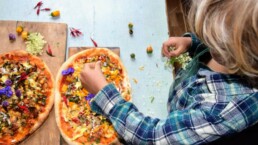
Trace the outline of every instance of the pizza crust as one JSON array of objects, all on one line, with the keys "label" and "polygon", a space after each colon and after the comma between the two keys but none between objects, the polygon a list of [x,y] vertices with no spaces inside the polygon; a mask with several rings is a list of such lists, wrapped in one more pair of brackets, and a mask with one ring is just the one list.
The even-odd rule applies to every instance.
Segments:
[{"label": "pizza crust", "polygon": [[[10,55],[16,55],[14,56],[18,58],[16,59],[23,58],[29,58],[29,59],[32,63],[33,64],[37,64],[35,65],[41,66],[45,68],[45,72],[49,73],[44,75],[49,75],[47,76],[51,79],[48,81],[48,85],[52,86],[52,89],[50,90],[50,94],[48,97],[48,102],[45,107],[45,111],[42,113],[40,113],[35,124],[31,128],[28,133],[28,134],[23,135],[20,139],[15,142],[15,144],[16,144],[22,141],[28,137],[35,131],[40,127],[47,118],[53,106],[54,102],[54,91],[55,93],[54,80],[53,75],[52,75],[50,70],[46,64],[45,64],[43,60],[36,56],[30,54],[23,50],[16,50],[9,52],[1,54],[0,53],[0,58],[3,57],[4,57],[9,54]],[[4,60],[0,59],[0,64],[4,62]]]},{"label": "pizza crust", "polygon": [[[83,56],[88,56],[88,57],[97,55],[102,54],[106,54],[112,58],[116,59],[118,64],[122,67],[123,73],[123,74],[125,77],[123,83],[124,87],[129,91],[131,92],[131,88],[128,77],[127,78],[126,70],[122,63],[121,62],[120,58],[114,53],[106,48],[94,48],[92,49],[88,49],[80,52],[70,57],[60,68],[57,75],[55,82],[56,86],[55,97],[55,112],[57,125],[59,129],[62,136],[67,143],[71,145],[80,145],[80,144],[71,140],[63,131],[61,126],[60,113],[61,113],[59,107],[62,98],[61,97],[59,90],[61,83],[62,75],[62,71],[66,69],[77,59]],[[121,144],[117,138],[110,144],[117,145]],[[92,143],[85,143],[85,145],[92,145]],[[131,95],[130,97],[129,95],[130,99],[129,101],[131,101]],[[100,143],[98,143],[98,145],[103,145]]]}]

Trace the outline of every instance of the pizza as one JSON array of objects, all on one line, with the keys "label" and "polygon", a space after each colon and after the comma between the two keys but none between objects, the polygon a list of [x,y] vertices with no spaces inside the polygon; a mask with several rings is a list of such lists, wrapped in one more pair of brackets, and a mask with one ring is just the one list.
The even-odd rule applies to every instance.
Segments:
[{"label": "pizza", "polygon": [[37,129],[46,119],[53,105],[54,97],[54,81],[51,73],[49,69],[45,63],[41,59],[22,50],[16,50],[4,54],[0,54],[0,144],[16,144],[22,141]]},{"label": "pizza", "polygon": [[97,144],[115,144],[118,140],[118,136],[112,125],[108,119],[91,111],[90,104],[90,100],[95,96],[83,88],[80,80],[80,73],[85,63],[89,63],[94,62],[101,61],[102,66],[101,67],[103,73],[109,83],[113,83],[126,101],[131,101],[131,93],[130,86],[126,72],[126,71],[118,56],[110,50],[105,48],[94,48],[92,49],[88,49],[78,53],[69,58],[61,67],[58,73],[56,80],[55,108],[56,118],[57,124],[63,137],[67,143],[72,144],[78,145]]}]

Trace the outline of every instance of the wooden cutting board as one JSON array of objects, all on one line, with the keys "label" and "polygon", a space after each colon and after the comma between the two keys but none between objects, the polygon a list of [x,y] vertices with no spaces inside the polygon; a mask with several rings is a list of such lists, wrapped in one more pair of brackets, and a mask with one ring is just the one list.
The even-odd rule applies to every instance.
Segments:
[{"label": "wooden cutting board", "polygon": [[[70,57],[75,54],[84,50],[89,49],[96,48],[94,47],[70,47],[68,53],[68,57]],[[108,47],[108,48],[118,55],[119,57],[120,55],[120,48],[118,47]],[[68,145],[66,142],[62,137],[61,135],[61,145]]]},{"label": "wooden cutting board", "polygon": [[[17,36],[16,27],[19,25],[23,26],[26,31],[31,32],[39,32],[43,36],[45,41],[49,44],[52,50],[55,57],[48,56],[45,52],[47,45],[45,46],[43,55],[40,56],[49,67],[55,79],[58,70],[60,66],[61,66],[65,59],[66,46],[67,34],[67,25],[60,23],[50,23],[32,22],[10,21],[0,21],[0,53],[6,52],[17,49],[21,49],[25,50],[25,45],[24,41],[21,36]],[[34,132],[31,136],[21,143],[21,145],[60,145],[60,134],[56,124],[55,118],[54,109],[52,109],[47,120],[43,124],[39,129]],[[10,32],[16,35],[16,41],[10,42],[8,36]]]}]

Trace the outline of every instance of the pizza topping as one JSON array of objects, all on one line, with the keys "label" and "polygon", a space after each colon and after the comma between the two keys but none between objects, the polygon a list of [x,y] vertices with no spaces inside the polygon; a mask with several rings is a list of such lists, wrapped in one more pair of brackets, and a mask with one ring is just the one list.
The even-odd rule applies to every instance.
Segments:
[{"label": "pizza topping", "polygon": [[11,86],[12,85],[12,81],[9,79],[5,81],[5,85],[7,86]]},{"label": "pizza topping", "polygon": [[48,45],[46,52],[49,56],[54,57],[56,56],[54,56],[49,44]]},{"label": "pizza topping", "polygon": [[5,100],[5,101],[2,102],[2,106],[5,107],[9,106],[9,102]]},{"label": "pizza topping", "polygon": [[86,96],[85,99],[85,100],[89,101],[93,98],[94,98],[95,95],[94,94],[90,94]]},{"label": "pizza topping", "polygon": [[69,75],[74,73],[74,68],[70,67],[66,70],[63,70],[62,73],[62,75]]},{"label": "pizza topping", "polygon": [[109,121],[103,116],[97,114],[92,111],[90,107],[90,99],[94,98],[94,94],[92,94],[82,87],[81,82],[79,78],[80,73],[85,63],[90,63],[94,62],[101,61],[101,69],[108,83],[114,83],[121,93],[127,95],[124,95],[126,100],[129,100],[128,97],[131,94],[123,88],[125,88],[124,79],[125,78],[124,71],[122,67],[115,58],[104,53],[101,53],[96,55],[79,57],[62,72],[62,78],[60,82],[60,88],[59,88],[61,100],[60,107],[60,113],[61,127],[64,132],[72,141],[82,143],[88,142],[89,143],[97,143],[108,144],[112,142],[112,138],[116,138],[117,134]]},{"label": "pizza topping", "polygon": [[5,58],[0,58],[4,61],[0,65],[0,137],[5,138],[3,137],[14,136],[19,133],[34,125],[38,117],[40,112],[44,112],[44,107],[49,99],[47,97],[49,94],[50,87],[47,83],[49,80],[47,76],[43,75],[44,69],[32,63],[25,58],[18,59],[11,55],[6,55]]},{"label": "pizza topping", "polygon": [[20,90],[16,90],[15,93],[15,94],[17,97],[21,97],[21,91]]},{"label": "pizza topping", "polygon": [[9,99],[13,94],[13,93],[10,86],[8,86],[2,89],[0,89],[0,95],[4,95],[8,97]]},{"label": "pizza topping", "polygon": [[45,46],[46,42],[44,39],[44,37],[39,33],[30,33],[27,37],[27,41],[25,42],[26,46],[26,51],[34,55],[41,55],[43,51],[43,47]]}]

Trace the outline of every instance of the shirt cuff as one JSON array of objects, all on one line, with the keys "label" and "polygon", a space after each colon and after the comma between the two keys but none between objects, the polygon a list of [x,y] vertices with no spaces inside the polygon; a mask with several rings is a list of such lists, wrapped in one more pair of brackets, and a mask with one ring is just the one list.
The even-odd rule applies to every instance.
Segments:
[{"label": "shirt cuff", "polygon": [[197,38],[195,34],[191,33],[186,33],[182,36],[185,37],[191,37],[192,42],[191,45],[192,46],[188,49],[188,53],[189,51],[190,56],[193,56],[196,50],[201,43],[201,41]]},{"label": "shirt cuff", "polygon": [[101,114],[107,116],[109,116],[108,115],[110,111],[115,105],[116,104],[124,100],[121,96],[119,92],[113,84],[108,84],[100,91],[99,91],[91,101],[91,107],[92,111],[97,112],[95,113]]}]

